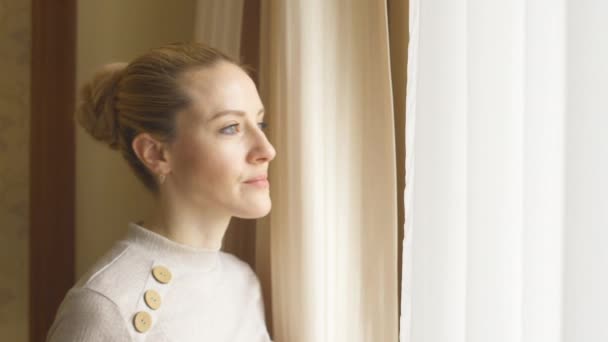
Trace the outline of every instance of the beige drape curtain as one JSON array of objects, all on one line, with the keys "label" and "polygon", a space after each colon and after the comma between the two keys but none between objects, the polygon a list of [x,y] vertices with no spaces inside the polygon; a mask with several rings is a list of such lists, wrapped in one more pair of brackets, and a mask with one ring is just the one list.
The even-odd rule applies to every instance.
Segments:
[{"label": "beige drape curtain", "polygon": [[[262,0],[261,5],[259,88],[267,113],[269,138],[277,150],[277,157],[271,164],[269,173],[273,206],[271,214],[255,222],[234,219],[224,242],[225,249],[242,257],[254,267],[263,285],[268,325],[274,341],[284,342],[311,341],[397,341],[399,306],[399,248],[403,219],[402,207],[405,76],[407,33],[407,1],[292,0],[286,1]],[[231,26],[243,17],[243,1],[200,1],[198,5],[195,38],[223,49],[236,56],[243,53],[238,50],[241,30]]]},{"label": "beige drape curtain", "polygon": [[271,190],[273,209],[270,215],[274,338],[278,341],[396,341],[398,332],[397,217],[397,195],[393,104],[391,84],[387,9],[385,1],[293,1],[262,1],[262,28],[261,88],[265,103],[272,118],[271,139],[277,148],[277,158],[271,165]]}]

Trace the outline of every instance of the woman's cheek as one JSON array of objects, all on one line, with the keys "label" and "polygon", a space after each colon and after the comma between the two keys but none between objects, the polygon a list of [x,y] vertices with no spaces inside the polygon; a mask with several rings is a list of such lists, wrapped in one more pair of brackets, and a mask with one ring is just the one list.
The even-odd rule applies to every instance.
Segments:
[{"label": "woman's cheek", "polygon": [[207,154],[207,160],[206,164],[207,172],[218,182],[226,183],[239,175],[234,173],[238,168],[239,164],[239,160],[235,152],[227,146],[217,147],[213,153]]},{"label": "woman's cheek", "polygon": [[232,158],[230,149],[228,145],[215,142],[200,142],[192,147],[188,153],[188,157],[191,161],[192,170],[190,171],[196,173],[204,178],[213,184],[224,183],[226,178],[230,176],[232,167],[236,160]]},{"label": "woman's cheek", "polygon": [[205,161],[208,157],[201,145],[196,139],[183,139],[176,145],[174,150],[176,153],[174,158],[175,162],[173,166],[176,176],[188,179],[195,178],[191,180],[195,182],[204,167],[205,167]]}]

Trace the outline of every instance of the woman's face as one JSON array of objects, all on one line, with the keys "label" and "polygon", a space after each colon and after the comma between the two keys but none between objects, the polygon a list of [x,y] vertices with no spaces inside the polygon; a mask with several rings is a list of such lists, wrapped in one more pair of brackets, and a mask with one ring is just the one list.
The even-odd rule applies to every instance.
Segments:
[{"label": "woman's face", "polygon": [[268,183],[264,181],[252,183],[248,181],[254,178],[266,178],[268,170],[269,163],[275,156],[276,152],[263,131],[264,108],[255,85],[249,76],[235,64],[220,62],[213,66],[188,72],[181,80],[186,91],[192,100],[192,106],[176,116],[177,137],[170,147],[171,178],[179,195],[195,208],[211,209],[232,216],[244,218],[256,218],[264,216],[270,211],[271,205]]}]

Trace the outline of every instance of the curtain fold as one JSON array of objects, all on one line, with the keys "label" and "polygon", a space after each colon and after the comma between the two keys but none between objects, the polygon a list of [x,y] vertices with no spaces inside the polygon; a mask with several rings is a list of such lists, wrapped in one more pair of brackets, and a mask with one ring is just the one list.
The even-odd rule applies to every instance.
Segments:
[{"label": "curtain fold", "polygon": [[[397,190],[398,227],[397,225],[398,257],[397,261],[398,269],[398,284],[402,283],[402,266],[403,245],[404,235],[405,209],[404,199],[405,177],[405,124],[407,68],[407,60],[409,36],[408,30],[409,20],[408,0],[388,0],[387,4],[389,28],[392,88],[395,132],[395,158],[397,166]],[[401,294],[400,290],[398,299],[400,302]]]},{"label": "curtain fold", "polygon": [[[574,279],[585,279],[591,284],[608,284],[608,277],[594,271],[608,267],[608,253],[599,246],[608,241],[608,234],[598,229],[607,222],[606,182],[597,170],[608,170],[605,154],[608,138],[597,127],[607,128],[604,79],[608,74],[608,68],[596,56],[608,56],[608,42],[602,38],[608,26],[598,19],[608,13],[608,6],[600,2],[577,3],[573,16],[566,10],[573,1],[525,0],[412,0],[410,4],[410,34],[406,128],[406,215],[400,331],[400,341],[592,341],[608,337],[599,306],[608,299],[596,285],[582,285]],[[582,186],[581,174],[586,176],[587,187]],[[580,41],[594,41],[587,45],[579,46]],[[574,317],[572,308],[585,319]]]},{"label": "curtain fold", "polygon": [[235,58],[240,58],[241,35],[243,19],[244,0],[226,0],[222,1],[208,0],[196,0],[194,39],[200,42],[204,42],[226,53]]},{"label": "curtain fold", "polygon": [[397,218],[395,149],[386,6],[386,2],[312,1],[262,1],[261,91],[271,122],[270,135],[278,154],[271,166],[270,175],[273,209],[270,215],[274,336],[277,341],[395,341],[397,337]]}]

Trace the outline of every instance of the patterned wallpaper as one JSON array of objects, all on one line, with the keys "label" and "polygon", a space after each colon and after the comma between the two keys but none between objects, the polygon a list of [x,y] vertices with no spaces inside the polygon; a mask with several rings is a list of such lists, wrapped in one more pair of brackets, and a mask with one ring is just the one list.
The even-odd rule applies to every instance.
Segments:
[{"label": "patterned wallpaper", "polygon": [[0,141],[0,270],[0,335],[3,341],[24,342],[28,340],[28,311],[29,271],[28,267],[29,187],[29,91],[30,65],[30,39],[31,33],[30,0],[0,0],[0,76]]}]

